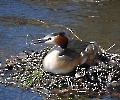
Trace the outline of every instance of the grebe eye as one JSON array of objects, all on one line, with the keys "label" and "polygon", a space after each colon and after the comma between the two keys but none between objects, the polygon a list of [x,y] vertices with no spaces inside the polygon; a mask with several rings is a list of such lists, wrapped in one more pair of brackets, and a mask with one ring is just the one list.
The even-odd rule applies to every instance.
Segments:
[{"label": "grebe eye", "polygon": [[51,38],[49,38],[46,40],[51,40]]}]

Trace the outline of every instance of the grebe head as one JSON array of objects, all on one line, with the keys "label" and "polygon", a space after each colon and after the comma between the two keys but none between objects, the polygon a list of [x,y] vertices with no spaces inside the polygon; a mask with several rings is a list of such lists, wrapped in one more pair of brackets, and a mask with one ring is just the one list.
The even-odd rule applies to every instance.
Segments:
[{"label": "grebe head", "polygon": [[49,34],[46,36],[42,38],[37,40],[39,43],[45,43],[50,44],[54,44],[59,46],[63,49],[67,48],[68,43],[68,39],[65,35],[65,32],[60,32],[58,33],[53,33]]}]

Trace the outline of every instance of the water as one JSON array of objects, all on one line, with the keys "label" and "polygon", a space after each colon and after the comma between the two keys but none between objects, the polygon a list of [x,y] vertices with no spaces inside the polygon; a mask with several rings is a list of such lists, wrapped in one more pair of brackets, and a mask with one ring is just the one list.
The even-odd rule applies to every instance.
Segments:
[{"label": "water", "polygon": [[0,86],[0,100],[42,100],[38,94],[32,93],[31,92],[18,89],[9,87],[10,88],[5,88],[4,86]]},{"label": "water", "polygon": [[[4,65],[5,59],[9,58],[12,55],[16,55],[20,52],[27,49],[26,42],[26,38],[27,34],[30,34],[27,40],[27,43],[31,43],[30,42],[32,38],[34,39],[43,36],[52,32],[64,31],[69,33],[71,32],[67,31],[64,27],[57,25],[63,25],[70,28],[71,29],[83,40],[90,41],[95,41],[104,48],[107,49],[114,44],[117,44],[108,52],[115,52],[120,53],[120,27],[119,29],[120,23],[120,0],[56,0],[50,0],[52,1],[44,0],[1,0],[0,3],[0,56],[0,61],[3,67]],[[8,94],[9,93],[9,88],[4,88],[1,86],[0,90],[2,91],[6,94]],[[5,96],[0,92],[0,100],[5,100]],[[12,99],[11,94],[6,96],[11,98],[8,100],[12,100],[11,97]],[[10,91],[10,92],[14,92],[15,90],[14,89]],[[20,100],[25,100],[25,98],[21,98],[23,99],[17,99]],[[47,23],[42,23],[40,20],[41,20]],[[36,47],[31,47],[32,49],[36,49]],[[8,91],[7,93],[4,91]],[[28,94],[31,95],[33,94]]]}]

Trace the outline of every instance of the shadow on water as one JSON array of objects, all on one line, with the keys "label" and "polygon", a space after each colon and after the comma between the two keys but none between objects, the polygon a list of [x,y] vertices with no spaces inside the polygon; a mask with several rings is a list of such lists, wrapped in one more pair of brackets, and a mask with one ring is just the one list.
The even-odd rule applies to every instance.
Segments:
[{"label": "shadow on water", "polygon": [[[67,31],[63,26],[59,26],[57,25],[62,25],[66,26],[70,28],[82,39],[88,41],[95,41],[104,48],[106,49],[113,45],[113,44],[117,44],[109,51],[111,52],[115,52],[120,53],[120,27],[119,29],[120,23],[120,1],[118,0],[56,0],[50,0],[52,1],[44,0],[1,0],[0,3],[0,46],[0,62],[2,63],[2,67],[3,67],[5,63],[5,59],[9,58],[12,55],[16,55],[20,52],[28,49],[26,44],[26,39],[27,33],[29,36],[27,40],[27,43],[30,43],[31,40],[45,35],[52,32],[64,31],[69,33],[68,29]],[[14,89],[10,90],[5,88],[4,89],[2,85],[0,88],[0,100],[13,100],[13,98],[11,97],[12,93],[14,94],[16,90]],[[31,45],[29,49],[33,49],[35,50],[40,49],[39,46],[33,47]],[[25,100],[26,95],[27,95],[35,97],[31,94],[25,94],[25,95],[22,99],[20,98],[17,100]],[[4,95],[3,97],[3,93],[8,94],[10,95]],[[29,100],[38,100],[33,98]],[[10,98],[6,98],[6,96]],[[32,36],[29,35],[31,34]]]}]

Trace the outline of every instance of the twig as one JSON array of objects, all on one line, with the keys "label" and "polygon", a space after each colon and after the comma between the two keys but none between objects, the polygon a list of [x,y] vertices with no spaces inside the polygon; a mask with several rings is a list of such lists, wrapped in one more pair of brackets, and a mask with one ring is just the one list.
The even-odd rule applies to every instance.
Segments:
[{"label": "twig", "polygon": [[105,51],[107,52],[108,51],[116,45],[114,44]]}]

